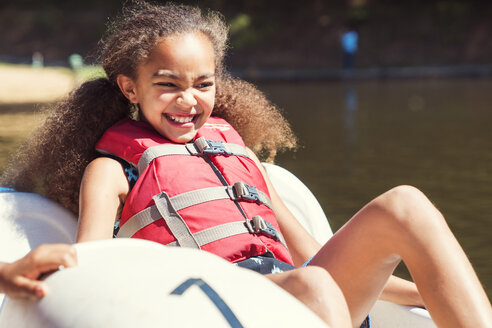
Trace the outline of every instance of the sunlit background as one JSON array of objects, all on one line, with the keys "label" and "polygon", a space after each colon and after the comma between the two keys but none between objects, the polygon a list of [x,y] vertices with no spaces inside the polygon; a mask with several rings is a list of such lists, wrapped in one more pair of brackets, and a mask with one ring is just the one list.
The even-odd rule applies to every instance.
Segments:
[{"label": "sunlit background", "polygon": [[[230,25],[231,37],[227,66],[234,74],[258,84],[271,100],[281,107],[297,133],[301,146],[297,152],[279,155],[277,162],[290,170],[303,180],[319,199],[334,229],[338,228],[369,200],[395,185],[412,184],[423,190],[443,213],[476,269],[490,297],[492,293],[492,139],[492,6],[489,2],[464,0],[428,1],[353,0],[349,1],[248,1],[207,0],[180,2],[220,10]],[[102,74],[97,62],[97,44],[109,19],[119,11],[122,1],[70,0],[12,0],[0,2],[0,172],[11,154],[44,117],[39,109],[65,95],[84,80]],[[344,51],[343,38],[350,38],[348,47]],[[405,268],[400,268],[398,274],[406,276]]]}]

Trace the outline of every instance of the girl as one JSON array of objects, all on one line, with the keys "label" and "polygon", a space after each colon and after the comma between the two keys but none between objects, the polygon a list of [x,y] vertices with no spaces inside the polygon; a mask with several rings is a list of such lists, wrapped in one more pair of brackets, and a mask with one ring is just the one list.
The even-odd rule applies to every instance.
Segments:
[{"label": "girl", "polygon": [[[203,14],[197,8],[169,5],[161,7],[140,3],[136,8],[126,10],[104,45],[101,59],[108,78],[85,83],[66,101],[58,105],[55,113],[38,135],[39,141],[28,150],[43,149],[19,155],[15,170],[11,168],[4,181],[18,188],[36,186],[36,175],[42,174],[46,194],[73,210],[77,210],[77,189],[80,182],[80,201],[78,241],[109,238],[113,235],[150,239],[165,244],[200,248],[214,253],[242,266],[265,272],[265,267],[291,270],[266,276],[297,297],[333,327],[359,326],[380,294],[387,299],[406,304],[420,304],[421,299],[413,284],[389,277],[402,259],[411,272],[424,302],[438,326],[485,327],[492,318],[490,304],[469,262],[438,211],[420,191],[408,186],[397,187],[371,201],[323,246],[317,244],[284,206],[267,177],[255,153],[272,158],[282,145],[288,148],[295,146],[295,140],[282,116],[250,85],[227,77],[222,66],[227,31],[219,15],[213,13]],[[306,262],[312,257],[307,267],[293,268]],[[103,156],[97,158],[95,147]],[[81,182],[82,169],[87,165]]]}]

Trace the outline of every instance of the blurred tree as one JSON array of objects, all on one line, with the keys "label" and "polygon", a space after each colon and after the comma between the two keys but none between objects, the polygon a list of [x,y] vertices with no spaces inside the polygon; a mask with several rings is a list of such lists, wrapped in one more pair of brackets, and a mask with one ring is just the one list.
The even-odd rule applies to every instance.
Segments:
[{"label": "blurred tree", "polygon": [[[423,65],[482,64],[492,62],[492,22],[492,3],[476,0],[408,0],[404,1],[382,0],[353,0],[337,1],[307,0],[300,2],[273,0],[232,0],[174,0],[181,3],[219,10],[230,24],[232,53],[228,59],[233,66],[292,67],[338,67],[340,59],[339,36],[341,30],[349,24],[356,24],[360,37],[358,66]],[[23,58],[29,62],[33,51],[40,51],[48,64],[61,59],[68,65],[67,59],[70,53],[80,53],[86,61],[95,61],[88,56],[93,54],[109,17],[114,17],[126,0],[0,0],[0,28],[3,32],[0,41],[0,60]]]}]

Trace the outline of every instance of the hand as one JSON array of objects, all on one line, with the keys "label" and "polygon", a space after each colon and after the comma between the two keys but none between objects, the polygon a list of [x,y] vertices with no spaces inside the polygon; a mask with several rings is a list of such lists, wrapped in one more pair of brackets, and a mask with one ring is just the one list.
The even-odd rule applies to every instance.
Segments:
[{"label": "hand", "polygon": [[52,272],[58,270],[60,266],[67,267],[72,267],[76,265],[77,261],[75,249],[71,245],[63,244],[46,244],[40,246],[29,253],[22,258],[12,263],[0,263],[0,292],[3,292],[12,298],[38,299],[46,295],[47,291],[47,285],[38,279],[42,274]]}]

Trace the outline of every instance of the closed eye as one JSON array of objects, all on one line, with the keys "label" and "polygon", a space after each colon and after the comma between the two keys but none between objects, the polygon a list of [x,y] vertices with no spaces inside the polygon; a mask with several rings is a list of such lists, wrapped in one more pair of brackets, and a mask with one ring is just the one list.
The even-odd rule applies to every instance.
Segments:
[{"label": "closed eye", "polygon": [[208,88],[214,85],[214,83],[212,82],[204,82],[202,83],[201,83],[198,85],[197,86],[198,89]]},{"label": "closed eye", "polygon": [[174,83],[168,82],[157,82],[155,83],[154,84],[154,85],[166,87],[173,88],[177,87],[176,86]]}]

